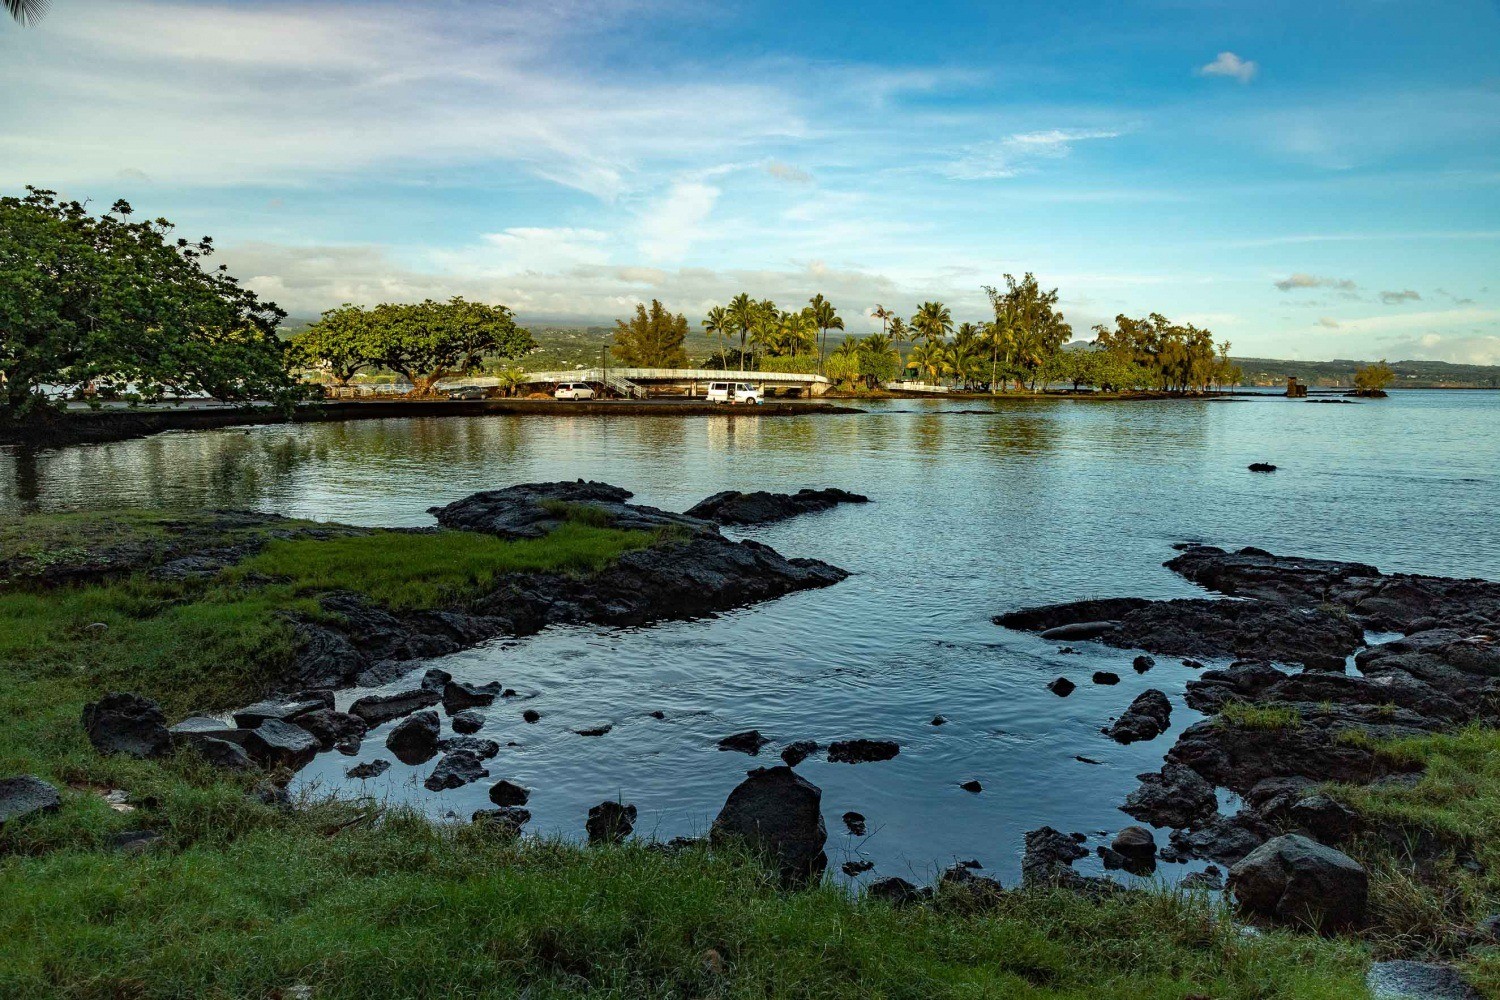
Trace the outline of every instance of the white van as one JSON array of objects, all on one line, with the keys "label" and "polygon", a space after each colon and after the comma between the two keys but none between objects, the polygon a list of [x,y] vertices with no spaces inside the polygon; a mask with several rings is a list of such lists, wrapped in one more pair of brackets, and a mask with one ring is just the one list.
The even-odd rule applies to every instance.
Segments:
[{"label": "white van", "polygon": [[707,400],[712,403],[742,404],[757,405],[762,402],[761,389],[749,383],[714,382],[709,384],[706,396]]},{"label": "white van", "polygon": [[560,383],[554,392],[554,398],[560,400],[574,400],[593,399],[595,395],[594,389],[586,383]]}]

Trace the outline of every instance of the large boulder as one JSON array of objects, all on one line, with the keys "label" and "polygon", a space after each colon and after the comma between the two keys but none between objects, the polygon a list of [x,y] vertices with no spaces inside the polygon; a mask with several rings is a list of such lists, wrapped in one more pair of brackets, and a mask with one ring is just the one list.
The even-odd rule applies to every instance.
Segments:
[{"label": "large boulder", "polygon": [[168,733],[174,747],[191,746],[201,740],[213,739],[242,745],[250,730],[239,728],[225,723],[219,719],[206,716],[191,716],[168,728]]},{"label": "large boulder", "polygon": [[586,822],[587,837],[590,844],[617,844],[622,842],[633,832],[633,824],[637,816],[636,806],[615,801],[606,801],[590,808]]},{"label": "large boulder", "polygon": [[497,680],[483,684],[473,684],[450,680],[442,688],[442,704],[450,716],[469,708],[490,706],[500,694],[503,687]]},{"label": "large boulder", "polygon": [[30,774],[0,779],[0,828],[11,821],[42,813],[55,811],[60,807],[61,801],[57,788],[45,781]]},{"label": "large boulder", "polygon": [[821,813],[821,790],[785,765],[751,770],[746,779],[731,792],[711,828],[711,841],[717,844],[738,840],[773,861],[787,882],[802,882],[814,878],[826,868],[827,860],[823,850],[826,839],[826,830]]},{"label": "large boulder", "polygon": [[89,740],[98,752],[105,755],[122,754],[143,759],[161,756],[171,748],[172,743],[160,705],[154,701],[129,693],[110,692],[98,701],[85,705],[82,714],[82,723]]},{"label": "large boulder", "polygon": [[404,763],[410,765],[422,763],[436,755],[438,748],[440,724],[437,712],[430,710],[424,710],[410,716],[397,725],[387,737],[387,747]]},{"label": "large boulder", "polygon": [[728,490],[711,496],[685,511],[688,516],[715,522],[721,525],[750,525],[774,522],[803,514],[824,511],[844,503],[868,503],[868,497],[838,489],[804,489],[792,494],[758,491],[747,493]]},{"label": "large boulder", "polygon": [[1172,706],[1164,693],[1156,689],[1148,689],[1133,700],[1127,709],[1114,724],[1103,730],[1111,738],[1123,744],[1153,739],[1169,727]]},{"label": "large boulder", "polygon": [[1297,834],[1285,834],[1263,844],[1231,868],[1228,883],[1238,903],[1246,910],[1281,922],[1334,931],[1357,925],[1364,920],[1368,896],[1368,874],[1360,864],[1338,850]]},{"label": "large boulder", "polygon": [[1366,980],[1372,1000],[1483,1000],[1483,994],[1469,984],[1458,970],[1451,966],[1437,963],[1402,960],[1375,962],[1371,964]]},{"label": "large boulder", "polygon": [[359,717],[372,728],[396,718],[411,714],[421,709],[439,704],[442,699],[440,692],[425,688],[419,688],[385,695],[369,695],[359,698],[350,706],[349,714]]},{"label": "large boulder", "polygon": [[424,783],[427,790],[438,791],[461,787],[489,774],[488,769],[484,767],[479,757],[471,752],[463,750],[455,750],[444,755]]},{"label": "large boulder", "polygon": [[295,725],[275,719],[269,719],[246,734],[243,746],[252,759],[264,767],[285,767],[296,771],[309,763],[319,750],[318,741],[311,733]]},{"label": "large boulder", "polygon": [[320,710],[332,710],[334,702],[332,691],[308,692],[299,696],[261,701],[234,712],[232,717],[236,725],[250,730],[271,719],[290,722],[301,716]]},{"label": "large boulder", "polygon": [[1197,827],[1209,821],[1217,812],[1217,799],[1213,787],[1194,771],[1178,764],[1168,763],[1159,772],[1139,774],[1140,786],[1128,796],[1122,810],[1134,818],[1153,825],[1180,828]]},{"label": "large boulder", "polygon": [[317,740],[322,751],[337,748],[342,752],[352,753],[357,749],[368,729],[366,721],[358,716],[325,708],[321,708],[296,717],[294,724],[312,734]]},{"label": "large boulder", "polygon": [[210,738],[200,738],[191,744],[195,751],[209,764],[222,770],[246,770],[254,766],[254,762],[245,748],[236,743],[225,740]]},{"label": "large boulder", "polygon": [[830,762],[855,764],[865,762],[877,762],[891,759],[899,754],[899,744],[894,741],[858,738],[831,742],[828,747],[827,758]]},{"label": "large boulder", "polygon": [[1041,886],[1071,882],[1078,875],[1071,869],[1074,862],[1088,855],[1088,851],[1082,846],[1081,837],[1065,834],[1048,825],[1025,833],[1022,866],[1023,883],[1029,886]]},{"label": "large boulder", "polygon": [[766,738],[758,731],[753,729],[728,736],[718,741],[718,749],[722,751],[732,751],[744,753],[751,755],[757,755],[762,747],[768,744],[770,740]]},{"label": "large boulder", "polygon": [[696,532],[716,530],[702,519],[625,502],[634,494],[622,488],[599,482],[580,481],[520,484],[497,490],[481,492],[429,511],[443,527],[483,532],[508,539],[542,538],[571,519],[585,517],[592,523],[604,522],[624,530],[656,530],[670,528]]}]

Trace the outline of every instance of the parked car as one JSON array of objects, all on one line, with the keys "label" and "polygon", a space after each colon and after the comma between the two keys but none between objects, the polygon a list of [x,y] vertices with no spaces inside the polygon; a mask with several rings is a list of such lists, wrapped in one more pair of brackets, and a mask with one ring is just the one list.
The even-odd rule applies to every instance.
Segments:
[{"label": "parked car", "polygon": [[554,391],[554,398],[561,400],[575,400],[592,399],[596,396],[594,389],[586,383],[560,383]]},{"label": "parked car", "polygon": [[448,390],[447,395],[450,400],[476,400],[485,398],[485,389],[481,386],[461,386]]},{"label": "parked car", "polygon": [[761,389],[749,383],[714,382],[709,384],[706,397],[709,402],[716,403],[759,405],[762,401]]}]

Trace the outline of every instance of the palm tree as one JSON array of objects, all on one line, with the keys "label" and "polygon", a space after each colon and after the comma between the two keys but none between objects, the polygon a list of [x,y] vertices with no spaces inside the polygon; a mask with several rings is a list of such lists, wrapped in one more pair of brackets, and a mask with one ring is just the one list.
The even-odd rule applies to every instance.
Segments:
[{"label": "palm tree", "polygon": [[[782,353],[794,355],[802,353],[804,349],[810,348],[817,340],[820,327],[813,308],[809,307],[794,313],[789,312],[781,315],[781,340],[778,346]],[[820,349],[820,371],[822,362]]]},{"label": "palm tree", "polygon": [[882,333],[886,332],[888,322],[894,315],[893,311],[888,309],[882,305],[877,303],[872,311],[870,315],[881,320],[882,324]]},{"label": "palm tree", "polygon": [[889,334],[892,340],[898,342],[907,338],[909,332],[903,319],[899,316],[891,316],[889,323]]},{"label": "palm tree", "polygon": [[752,301],[746,293],[741,293],[732,299],[726,311],[730,330],[738,329],[740,333],[740,357],[742,370],[748,334],[757,316],[758,304]]},{"label": "palm tree", "polygon": [[824,348],[826,344],[827,332],[832,329],[844,330],[844,322],[837,314],[836,309],[826,300],[822,294],[818,293],[810,301],[810,310],[819,331],[819,373],[822,371]]},{"label": "palm tree", "polygon": [[997,319],[986,327],[985,339],[991,349],[991,359],[992,363],[990,384],[992,392],[996,391],[996,386],[1001,382],[1000,367],[1002,360],[1008,372],[1014,360],[1017,338],[1017,327],[1009,311],[1002,311],[997,314]]},{"label": "palm tree", "polygon": [[920,336],[929,341],[941,341],[954,329],[949,308],[939,302],[923,302],[912,319],[911,327]]},{"label": "palm tree", "polygon": [[761,354],[773,353],[781,338],[781,315],[772,302],[767,301],[752,304],[752,315],[748,335],[748,339],[753,355],[758,347]]},{"label": "palm tree", "polygon": [[47,11],[51,0],[4,0],[5,8],[18,23],[24,26],[33,26],[40,21]]},{"label": "palm tree", "polygon": [[702,322],[705,332],[716,338],[720,348],[720,364],[722,369],[727,370],[727,339],[734,327],[730,319],[728,310],[722,306],[715,306],[710,308]]},{"label": "palm tree", "polygon": [[944,373],[951,369],[946,348],[940,343],[931,340],[918,343],[912,348],[907,357],[907,367],[915,367],[919,374],[930,374],[934,383],[938,382]]}]

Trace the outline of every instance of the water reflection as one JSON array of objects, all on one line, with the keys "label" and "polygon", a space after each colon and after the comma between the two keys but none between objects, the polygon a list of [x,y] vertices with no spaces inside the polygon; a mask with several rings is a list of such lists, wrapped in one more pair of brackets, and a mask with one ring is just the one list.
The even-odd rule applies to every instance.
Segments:
[{"label": "water reflection", "polygon": [[[1127,669],[1129,656],[1085,645],[1080,656],[991,625],[994,612],[1027,604],[1114,594],[1177,596],[1195,592],[1159,565],[1183,537],[1373,562],[1389,570],[1500,577],[1500,435],[1493,435],[1500,397],[1478,393],[1406,393],[1376,406],[1311,406],[1274,399],[1240,404],[875,403],[864,416],[702,418],[497,417],[374,421],[173,434],[119,444],[0,456],[0,510],[131,505],[250,507],[365,524],[428,525],[428,506],[517,481],[587,477],[630,487],[642,502],[679,510],[720,489],[787,489],[831,484],[868,493],[875,502],[745,532],[787,553],[827,559],[854,572],[843,584],[714,619],[635,630],[568,629],[451,656],[443,666],[470,680],[496,679],[530,697],[544,722],[527,726],[516,711],[495,709],[484,735],[510,746],[491,772],[533,786],[537,830],[578,835],[588,806],[618,794],[640,806],[642,831],[699,833],[751,759],[713,749],[719,737],[754,726],[777,741],[881,736],[901,741],[901,756],[882,765],[803,765],[824,791],[834,859],[868,854],[882,874],[928,874],[957,857],[979,856],[996,873],[1013,876],[1022,832],[1043,823],[1087,832],[1116,829],[1124,820],[1114,807],[1192,716],[1179,697],[1190,672],[1165,663],[1144,678]],[[1119,748],[1097,730],[1148,685],[1173,698],[1173,729],[1166,739]],[[480,807],[486,785],[432,795],[420,787],[427,768],[396,767],[369,791],[414,803],[438,816]],[[1058,673],[1084,680],[1096,668],[1123,675],[1115,689],[1086,684],[1064,701],[1043,686]],[[337,786],[350,760],[334,755],[310,767],[304,780]],[[866,814],[877,834],[859,843],[837,832],[845,808]],[[612,721],[610,735],[586,741],[572,727]],[[1251,476],[1244,466],[1265,458],[1283,467],[1275,476]],[[971,777],[985,785],[979,797],[956,788]],[[384,754],[379,732],[363,756]]]}]

